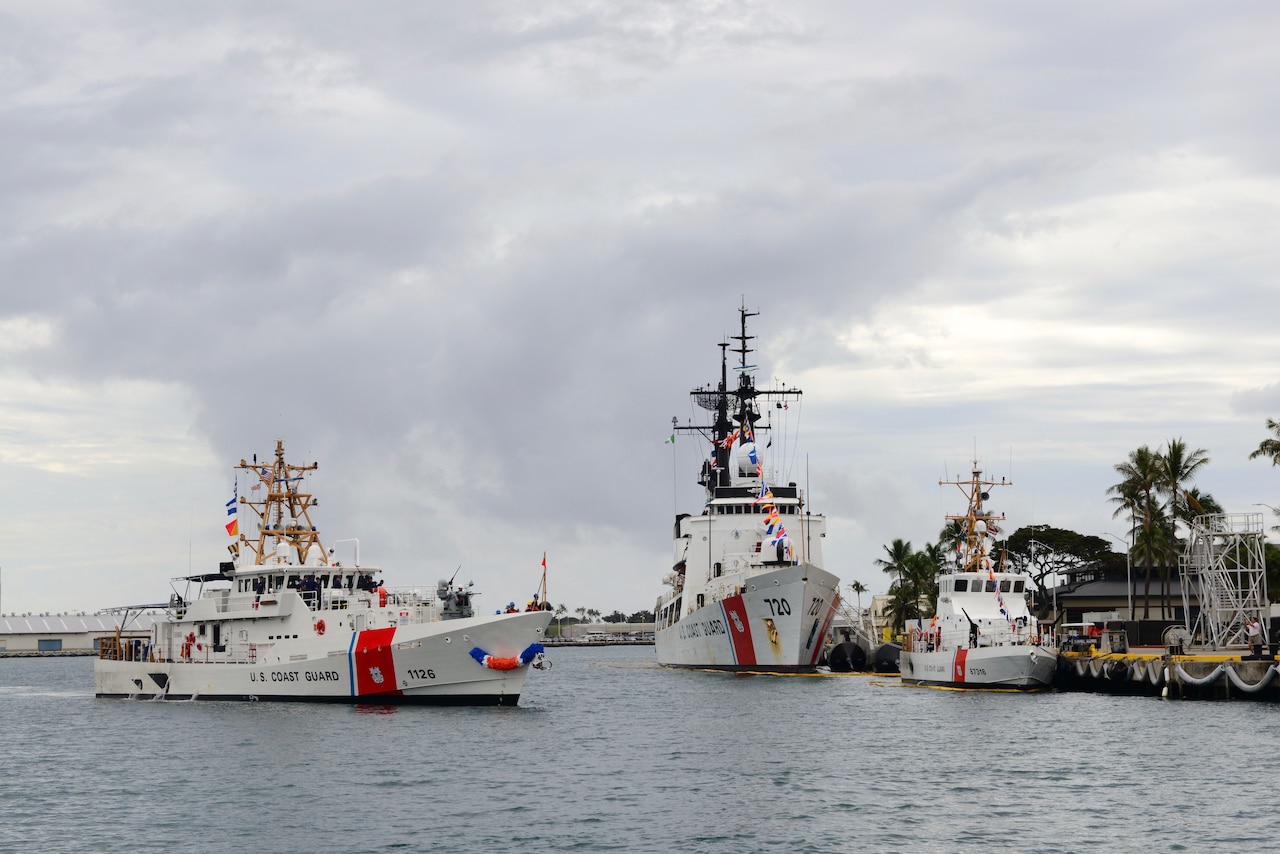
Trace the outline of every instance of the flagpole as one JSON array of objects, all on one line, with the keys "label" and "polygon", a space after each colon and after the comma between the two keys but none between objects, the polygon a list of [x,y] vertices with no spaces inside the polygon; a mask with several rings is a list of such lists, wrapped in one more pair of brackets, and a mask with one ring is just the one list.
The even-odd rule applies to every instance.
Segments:
[{"label": "flagpole", "polygon": [[675,445],[676,430],[678,423],[677,417],[673,416],[672,421],[672,432],[669,440],[672,447],[672,456],[671,454],[672,466],[673,500],[672,511],[673,515],[678,515],[678,484]]}]

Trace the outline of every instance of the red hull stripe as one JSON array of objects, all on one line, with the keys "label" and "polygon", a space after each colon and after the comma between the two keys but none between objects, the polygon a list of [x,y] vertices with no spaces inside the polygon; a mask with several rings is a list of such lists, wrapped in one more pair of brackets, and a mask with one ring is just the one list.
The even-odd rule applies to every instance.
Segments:
[{"label": "red hull stripe", "polygon": [[814,650],[809,663],[811,666],[816,664],[820,656],[833,619],[840,600],[838,593],[833,599],[828,611],[824,622],[818,635],[819,641],[814,644]]},{"label": "red hull stripe", "polygon": [[354,666],[356,678],[356,696],[399,694],[392,650],[393,637],[396,629],[392,627],[369,630],[358,633],[354,643]]},{"label": "red hull stripe", "polygon": [[953,666],[953,682],[963,684],[965,680],[967,669],[966,663],[968,650],[964,648],[956,649]]},{"label": "red hull stripe", "polygon": [[722,606],[735,658],[735,663],[739,665],[753,665],[757,664],[745,603],[740,595],[722,600]]}]

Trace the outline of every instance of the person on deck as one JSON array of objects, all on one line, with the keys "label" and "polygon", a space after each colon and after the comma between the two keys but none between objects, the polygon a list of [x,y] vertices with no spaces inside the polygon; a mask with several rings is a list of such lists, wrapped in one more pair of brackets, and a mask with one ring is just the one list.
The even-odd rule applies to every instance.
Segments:
[{"label": "person on deck", "polygon": [[1245,623],[1247,641],[1250,648],[1250,654],[1254,656],[1260,656],[1262,649],[1262,642],[1261,627],[1259,622],[1255,617],[1249,616]]}]

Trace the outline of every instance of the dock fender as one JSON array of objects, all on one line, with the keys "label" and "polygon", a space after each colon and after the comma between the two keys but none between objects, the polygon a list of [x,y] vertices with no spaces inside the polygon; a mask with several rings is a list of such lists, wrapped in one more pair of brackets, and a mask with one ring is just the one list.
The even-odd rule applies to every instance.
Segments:
[{"label": "dock fender", "polygon": [[1277,671],[1274,664],[1267,668],[1264,674],[1258,682],[1252,684],[1246,683],[1236,671],[1234,667],[1227,667],[1226,672],[1229,679],[1236,688],[1246,693],[1255,693],[1261,691],[1271,682]]}]

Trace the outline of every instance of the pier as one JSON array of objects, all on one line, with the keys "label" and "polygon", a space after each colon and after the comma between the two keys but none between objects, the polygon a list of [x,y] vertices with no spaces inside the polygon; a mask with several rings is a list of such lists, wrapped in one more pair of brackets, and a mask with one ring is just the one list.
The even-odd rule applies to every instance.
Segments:
[{"label": "pier", "polygon": [[1055,686],[1056,690],[1165,697],[1175,699],[1246,699],[1280,701],[1280,680],[1276,676],[1280,665],[1274,652],[1257,656],[1219,651],[1181,651],[1171,648],[1161,651],[1096,652],[1092,650],[1060,652]]}]

